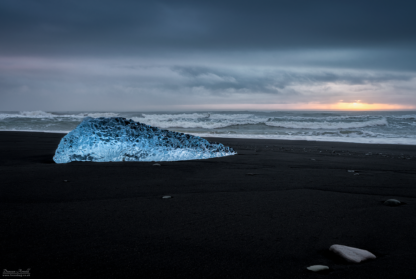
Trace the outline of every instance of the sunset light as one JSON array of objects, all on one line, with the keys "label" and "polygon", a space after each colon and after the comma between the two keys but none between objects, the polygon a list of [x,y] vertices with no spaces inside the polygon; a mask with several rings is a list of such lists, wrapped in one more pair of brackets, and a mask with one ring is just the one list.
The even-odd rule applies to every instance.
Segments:
[{"label": "sunset light", "polygon": [[393,104],[383,104],[373,103],[374,104],[363,103],[359,102],[361,101],[357,101],[352,103],[340,102],[333,105],[323,105],[323,108],[324,107],[328,106],[330,110],[348,110],[346,111],[355,110],[367,111],[376,110],[404,110],[415,109],[415,106],[409,106]]},{"label": "sunset light", "polygon": [[332,104],[309,103],[289,104],[230,104],[208,105],[196,105],[188,106],[186,105],[176,106],[175,109],[180,110],[191,110],[195,109],[202,110],[312,110],[345,111],[381,111],[408,110],[412,110],[416,109],[416,106],[409,105],[389,104],[373,103],[371,104],[367,103],[363,103],[358,100],[355,102],[348,103],[346,102],[340,102]]}]

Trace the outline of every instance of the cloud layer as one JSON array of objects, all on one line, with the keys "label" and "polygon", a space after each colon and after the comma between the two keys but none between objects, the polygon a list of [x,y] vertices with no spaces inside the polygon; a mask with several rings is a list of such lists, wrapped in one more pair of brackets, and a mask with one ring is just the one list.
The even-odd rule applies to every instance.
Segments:
[{"label": "cloud layer", "polygon": [[69,1],[54,1],[4,0],[0,5],[0,110],[21,110],[34,109],[57,110],[166,110],[185,107],[198,108],[204,105],[211,107],[238,104],[263,104],[328,103],[359,100],[369,103],[416,104],[415,92],[416,64],[416,18],[413,14],[416,5],[414,1],[209,1],[127,1],[91,0],[79,2]]}]

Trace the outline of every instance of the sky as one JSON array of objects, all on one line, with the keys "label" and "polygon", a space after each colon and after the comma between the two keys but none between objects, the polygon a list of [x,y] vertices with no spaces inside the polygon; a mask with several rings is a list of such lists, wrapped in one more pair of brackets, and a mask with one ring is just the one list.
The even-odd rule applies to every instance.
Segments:
[{"label": "sky", "polygon": [[0,0],[0,111],[42,110],[49,111],[125,111],[270,110],[294,109],[307,110],[397,110],[416,109],[416,1],[330,0],[250,1],[238,0],[181,1],[93,0],[74,1],[62,0]]}]

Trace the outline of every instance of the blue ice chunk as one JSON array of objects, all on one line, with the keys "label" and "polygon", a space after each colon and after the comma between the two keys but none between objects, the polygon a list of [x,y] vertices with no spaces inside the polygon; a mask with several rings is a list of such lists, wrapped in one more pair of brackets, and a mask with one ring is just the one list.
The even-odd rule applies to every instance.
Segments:
[{"label": "blue ice chunk", "polygon": [[212,158],[233,155],[237,153],[234,150],[219,143],[212,143],[200,137],[166,130],[164,130],[120,117],[106,118],[90,118],[88,117],[62,139],[53,158],[56,163],[67,163],[73,161],[115,162],[118,161],[175,161]]}]

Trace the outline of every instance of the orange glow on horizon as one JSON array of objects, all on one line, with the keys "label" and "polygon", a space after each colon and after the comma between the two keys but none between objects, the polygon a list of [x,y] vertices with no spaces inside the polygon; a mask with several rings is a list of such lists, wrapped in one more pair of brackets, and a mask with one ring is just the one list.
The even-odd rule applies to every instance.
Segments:
[{"label": "orange glow on horizon", "polygon": [[333,104],[308,103],[294,104],[222,104],[200,105],[186,105],[178,106],[177,109],[200,110],[323,110],[346,111],[374,111],[397,110],[415,110],[416,106],[412,105],[384,104],[374,103],[375,104],[361,103],[358,99],[356,102],[350,103],[344,102],[340,102]]},{"label": "orange glow on horizon", "polygon": [[324,109],[328,108],[330,110],[340,110],[353,111],[360,110],[364,111],[379,110],[404,110],[415,109],[415,106],[408,106],[393,104],[372,104],[362,103],[359,101],[357,101],[352,103],[341,102],[334,104],[327,104],[329,105],[321,104],[311,104],[311,108],[312,110],[315,105],[318,109]]}]

